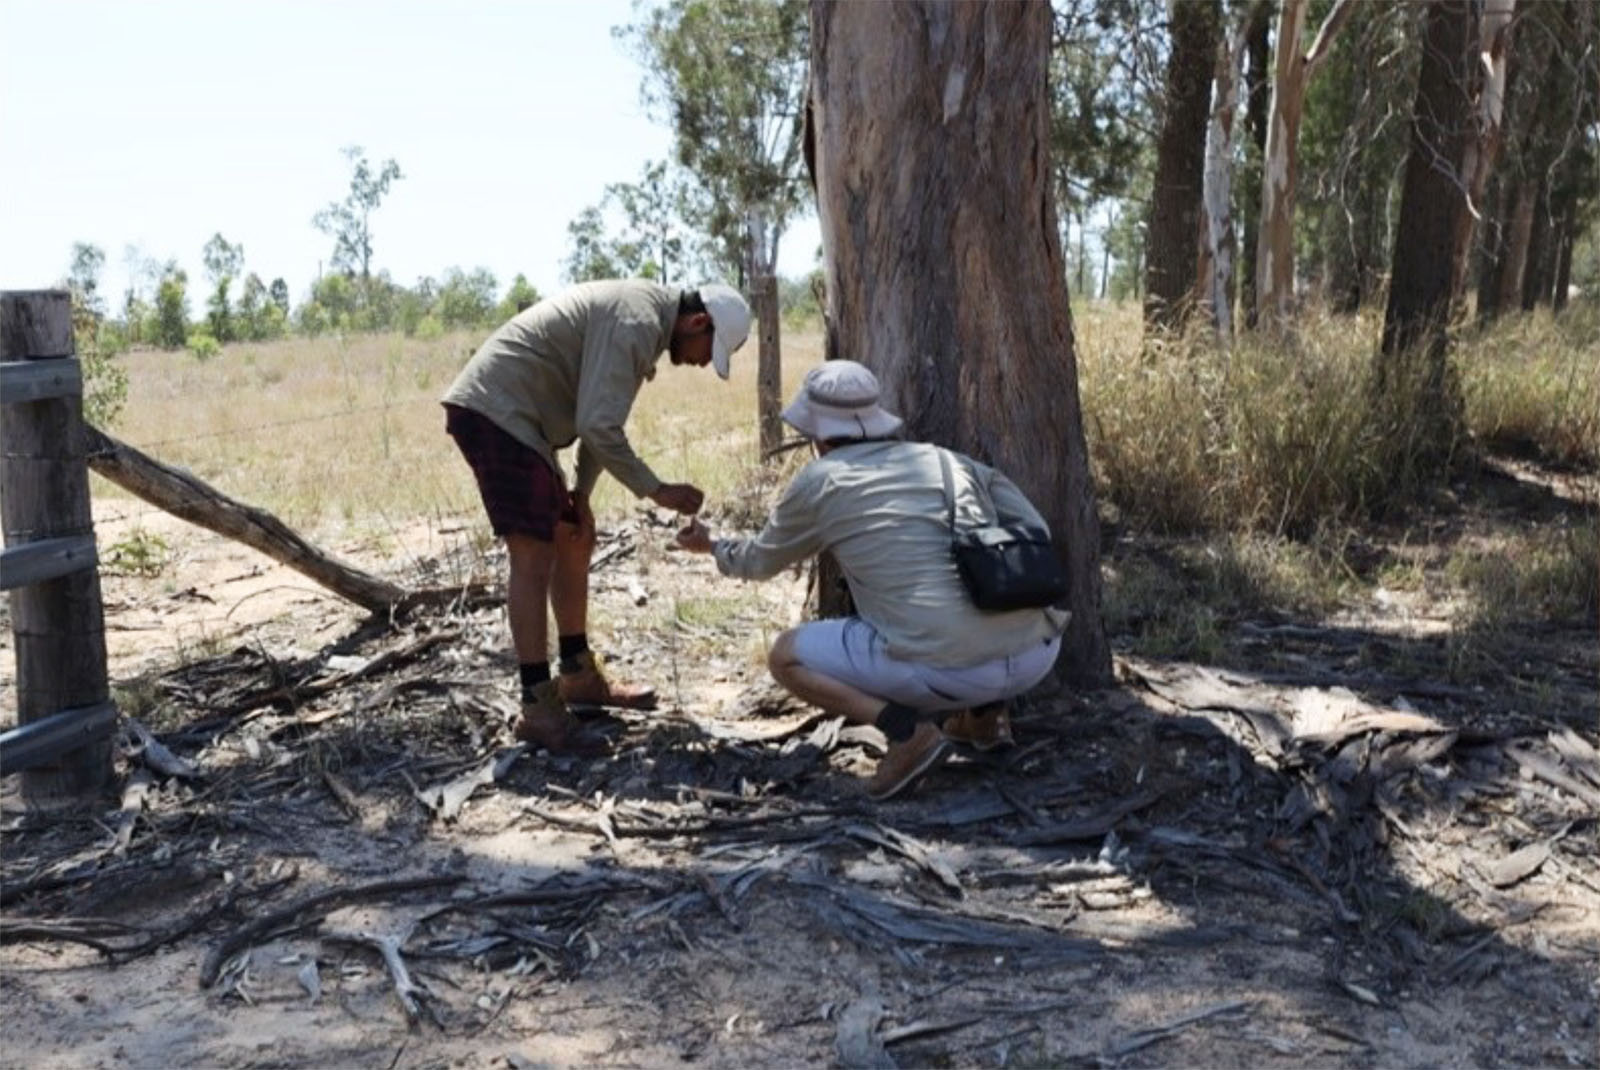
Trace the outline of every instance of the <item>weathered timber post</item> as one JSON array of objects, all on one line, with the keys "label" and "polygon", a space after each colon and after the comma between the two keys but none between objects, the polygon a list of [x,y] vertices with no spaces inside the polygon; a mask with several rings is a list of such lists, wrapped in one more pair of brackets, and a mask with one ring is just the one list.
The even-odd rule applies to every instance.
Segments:
[{"label": "weathered timber post", "polygon": [[[80,372],[74,354],[70,296],[64,291],[0,292],[0,523],[6,546],[0,585],[9,590],[15,653],[19,728],[28,748],[43,748],[44,762],[23,761],[23,795],[30,804],[49,806],[89,799],[106,785],[111,775],[111,730],[115,713],[110,707],[101,591],[95,561],[88,475],[85,463]],[[20,741],[0,754],[0,766],[16,766]]]},{"label": "weathered timber post", "polygon": [[779,340],[779,304],[776,277],[770,273],[753,277],[751,284],[752,298],[758,329],[758,395],[760,456],[766,460],[780,446],[783,436],[781,413],[782,406],[781,359]]}]

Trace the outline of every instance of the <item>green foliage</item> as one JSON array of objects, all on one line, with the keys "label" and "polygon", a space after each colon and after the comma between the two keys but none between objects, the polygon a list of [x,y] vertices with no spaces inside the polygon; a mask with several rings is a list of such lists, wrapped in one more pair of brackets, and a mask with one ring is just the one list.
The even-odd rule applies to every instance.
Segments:
[{"label": "green foliage", "polygon": [[642,93],[648,105],[673,125],[676,160],[692,174],[703,192],[705,213],[699,220],[715,241],[721,264],[742,274],[752,266],[770,273],[779,237],[808,194],[802,178],[801,137],[809,55],[808,10],[803,0],[751,3],[746,0],[671,0],[647,12],[638,24],[613,31],[633,49],[647,71]]},{"label": "green foliage", "polygon": [[541,299],[538,290],[529,282],[524,274],[518,273],[508,289],[495,314],[495,322],[503,322],[535,304]]},{"label": "green foliage", "polygon": [[626,277],[628,273],[621,265],[614,240],[607,235],[602,210],[597,206],[589,206],[568,224],[569,253],[563,263],[563,278],[572,283],[611,278]]},{"label": "green foliage", "polygon": [[[683,283],[691,259],[684,218],[696,214],[692,208],[694,193],[686,175],[662,162],[646,163],[639,183],[615,183],[607,186],[600,204],[584,209],[568,226],[570,246],[563,273],[571,283],[605,278],[642,277],[668,283]],[[619,223],[619,233],[613,234],[607,227],[608,215]]]},{"label": "green foliage", "polygon": [[229,292],[232,282],[243,269],[244,257],[243,245],[228,244],[219,231],[203,247],[202,256],[206,274],[213,287],[207,302],[207,320],[209,332],[220,342],[232,341],[237,338]]},{"label": "green foliage", "polygon": [[98,292],[100,274],[105,264],[105,254],[99,247],[92,244],[79,242],[73,244],[68,280],[68,288],[75,302],[97,317],[104,315],[104,303]]},{"label": "green foliage", "polygon": [[115,576],[131,576],[145,578],[158,578],[167,568],[171,555],[170,546],[162,536],[136,528],[125,537],[111,544],[102,554],[100,566],[103,573]]},{"label": "green foliage", "polygon": [[187,275],[173,260],[164,266],[157,288],[153,322],[150,340],[165,349],[182,348],[186,343],[189,330],[189,316],[187,298]]},{"label": "green foliage", "polygon": [[191,332],[188,338],[188,346],[195,359],[201,362],[207,361],[220,354],[221,348],[218,340],[204,330]]},{"label": "green foliage", "polygon": [[822,305],[825,291],[824,275],[821,268],[815,268],[805,276],[795,279],[779,278],[779,310],[784,323],[791,330],[820,326],[822,319]]},{"label": "green foliage", "polygon": [[482,266],[465,274],[461,269],[452,267],[447,271],[434,308],[434,313],[446,328],[476,327],[489,324],[495,316],[497,281],[492,273]]},{"label": "green foliage", "polygon": [[113,358],[126,347],[125,338],[83,301],[85,291],[74,284],[71,289],[72,317],[75,350],[79,359],[83,378],[82,413],[85,421],[98,427],[111,427],[124,406],[128,390],[127,372]]},{"label": "green foliage", "polygon": [[348,193],[342,201],[332,202],[313,217],[313,225],[335,241],[332,265],[335,269],[357,274],[363,279],[369,278],[372,249],[371,215],[380,205],[393,183],[404,177],[395,159],[386,160],[375,172],[360,146],[349,146],[342,151],[352,168]]}]

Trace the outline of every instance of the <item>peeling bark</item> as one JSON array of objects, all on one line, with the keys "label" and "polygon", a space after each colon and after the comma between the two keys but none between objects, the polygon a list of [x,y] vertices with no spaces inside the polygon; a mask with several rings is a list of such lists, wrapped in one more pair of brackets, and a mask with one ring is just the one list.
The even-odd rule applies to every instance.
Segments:
[{"label": "peeling bark", "polygon": [[818,201],[827,283],[828,356],[860,359],[882,379],[886,403],[906,419],[908,437],[953,446],[1008,473],[1048,519],[1072,579],[1069,603],[1073,616],[1058,668],[1072,681],[1089,685],[1110,681],[1110,659],[1100,616],[1099,529],[1082,428],[1072,326],[1051,186],[1046,75],[1052,14],[1045,3],[816,3],[812,7],[812,105]]}]

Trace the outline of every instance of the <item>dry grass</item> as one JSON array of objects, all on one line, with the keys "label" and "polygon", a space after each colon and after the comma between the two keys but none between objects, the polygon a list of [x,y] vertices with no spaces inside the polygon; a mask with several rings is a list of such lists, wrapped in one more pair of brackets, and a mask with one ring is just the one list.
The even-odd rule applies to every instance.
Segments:
[{"label": "dry grass", "polygon": [[[1427,462],[1412,414],[1438,412],[1440,404],[1419,375],[1393,378],[1379,391],[1373,380],[1382,316],[1335,317],[1308,315],[1293,338],[1278,340],[1263,334],[1244,335],[1231,353],[1217,348],[1201,330],[1185,338],[1143,343],[1137,306],[1090,306],[1078,313],[1078,356],[1088,440],[1100,495],[1136,527],[1172,533],[1262,531],[1305,538],[1329,524],[1355,523],[1411,505],[1443,472]],[[1550,316],[1511,317],[1483,335],[1463,339],[1453,356],[1465,405],[1466,431],[1485,445],[1521,444],[1550,459],[1593,469],[1600,461],[1600,316],[1588,308],[1554,321]]]},{"label": "dry grass", "polygon": [[1542,309],[1530,315],[1508,317],[1483,335],[1466,341],[1460,352],[1468,425],[1480,441],[1500,449],[1531,453],[1554,463],[1590,469],[1600,466],[1600,306],[1591,302],[1575,306],[1559,318]]},{"label": "dry grass", "polygon": [[[476,527],[482,514],[469,471],[446,433],[437,399],[474,350],[483,334],[453,333],[429,342],[392,335],[361,335],[230,346],[204,363],[185,353],[138,352],[122,358],[130,381],[127,404],[113,432],[165,462],[190,469],[224,492],[273,512],[298,529],[325,537],[353,532],[382,534],[418,520],[456,517]],[[714,504],[741,489],[755,460],[755,356],[753,348],[735,359],[732,379],[724,384],[706,369],[674,368],[663,358],[656,380],[642,388],[628,429],[635,448],[666,480],[695,482]],[[813,332],[784,337],[786,396],[821,356],[821,336]],[[595,505],[601,517],[632,509],[633,498],[612,480],[602,480]],[[119,496],[121,490],[97,478],[96,496]]]}]

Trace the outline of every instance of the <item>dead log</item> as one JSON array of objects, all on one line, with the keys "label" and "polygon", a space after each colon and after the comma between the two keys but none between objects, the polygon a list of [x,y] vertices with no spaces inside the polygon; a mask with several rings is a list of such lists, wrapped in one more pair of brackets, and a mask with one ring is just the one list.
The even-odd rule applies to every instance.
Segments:
[{"label": "dead log", "polygon": [[233,499],[188,472],[168,466],[93,427],[84,426],[87,461],[92,470],[148,502],[180,518],[243,543],[310,578],[341,597],[374,612],[384,612],[402,601],[408,592],[398,586],[336,560],[316,548],[271,514]]}]

